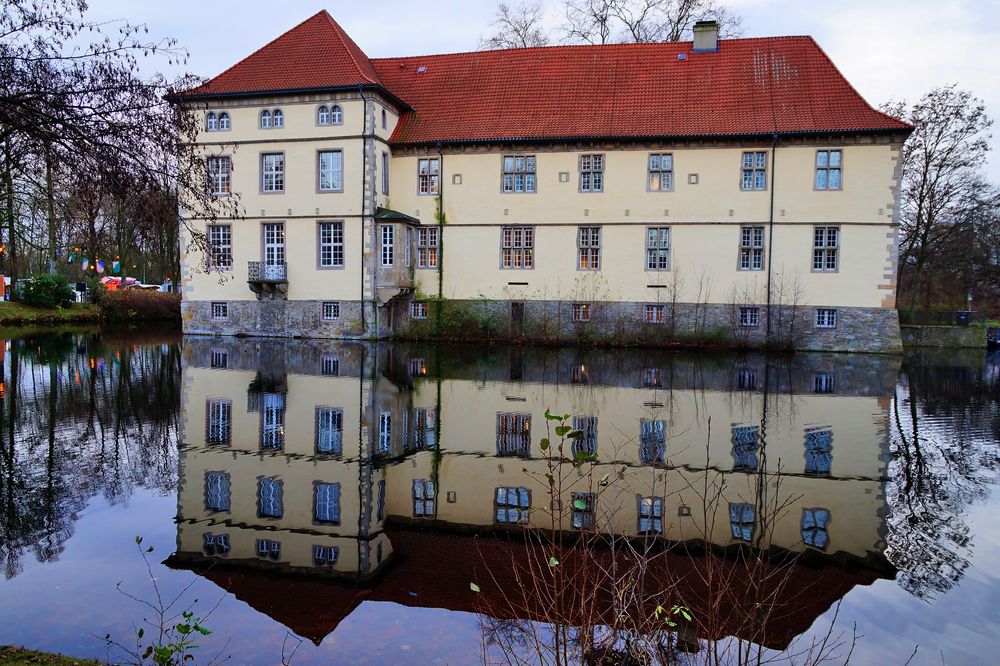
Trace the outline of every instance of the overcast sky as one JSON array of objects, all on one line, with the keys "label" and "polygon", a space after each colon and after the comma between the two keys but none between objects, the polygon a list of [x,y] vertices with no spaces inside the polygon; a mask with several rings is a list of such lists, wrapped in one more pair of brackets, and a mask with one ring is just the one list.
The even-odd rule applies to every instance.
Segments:
[{"label": "overcast sky", "polygon": [[[812,35],[865,98],[875,106],[889,99],[917,100],[928,89],[954,82],[983,98],[992,118],[1000,117],[1000,0],[841,0],[810,2],[802,0],[729,0],[743,18],[745,36]],[[122,18],[149,26],[150,34],[174,37],[190,52],[188,70],[200,76],[212,77],[321,9],[327,9],[370,57],[381,57],[469,51],[476,49],[480,36],[487,30],[497,3],[491,0],[466,0],[462,2],[396,0],[342,1],[298,0],[279,2],[272,0],[90,0],[92,17],[104,19]],[[995,127],[990,177],[1000,183],[1000,124]],[[561,24],[561,0],[547,0],[549,25],[554,28]]]}]

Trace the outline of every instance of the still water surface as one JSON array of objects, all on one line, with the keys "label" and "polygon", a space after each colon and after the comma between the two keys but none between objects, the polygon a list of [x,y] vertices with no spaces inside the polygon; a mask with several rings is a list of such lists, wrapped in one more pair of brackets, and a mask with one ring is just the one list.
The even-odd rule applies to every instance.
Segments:
[{"label": "still water surface", "polygon": [[[913,354],[902,357],[806,354],[782,356],[412,346],[78,334],[11,338],[4,347],[0,435],[0,643],[106,658],[105,633],[127,642],[149,611],[123,593],[151,600],[154,590],[133,539],[152,546],[152,572],[165,597],[182,594],[215,633],[201,641],[200,660],[222,653],[234,663],[294,663],[477,663],[504,660],[490,615],[511,582],[509,560],[524,556],[512,537],[522,523],[546,522],[538,508],[561,510],[568,533],[585,527],[661,545],[708,541],[721,553],[740,552],[746,543],[799,557],[774,598],[777,611],[756,638],[774,657],[825,635],[832,624],[844,647],[832,656],[861,664],[904,663],[917,647],[912,663],[987,664],[1000,650],[997,470],[1000,464],[1000,359],[980,353]],[[594,458],[555,504],[545,493],[545,460],[539,449],[547,409],[568,414],[582,434],[574,449]],[[747,630],[725,620],[697,634],[701,647]],[[695,480],[709,477],[719,486],[711,516]],[[539,620],[531,610],[494,612],[508,630],[517,620]],[[693,566],[690,560],[670,559],[674,572]],[[607,492],[593,486],[607,472],[612,479]],[[685,601],[702,618],[693,591]]]}]

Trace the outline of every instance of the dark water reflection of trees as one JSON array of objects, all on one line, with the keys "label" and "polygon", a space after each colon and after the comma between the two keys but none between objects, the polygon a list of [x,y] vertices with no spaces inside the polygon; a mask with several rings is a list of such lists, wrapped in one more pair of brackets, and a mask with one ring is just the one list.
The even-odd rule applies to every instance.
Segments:
[{"label": "dark water reflection of trees", "polygon": [[8,579],[20,574],[28,551],[40,562],[56,560],[74,531],[74,523],[80,511],[99,493],[112,505],[126,501],[137,488],[151,488],[165,494],[174,492],[176,484],[176,445],[180,390],[180,349],[177,335],[133,336],[81,333],[33,335],[10,340],[3,356],[2,393],[0,400],[0,568]]}]

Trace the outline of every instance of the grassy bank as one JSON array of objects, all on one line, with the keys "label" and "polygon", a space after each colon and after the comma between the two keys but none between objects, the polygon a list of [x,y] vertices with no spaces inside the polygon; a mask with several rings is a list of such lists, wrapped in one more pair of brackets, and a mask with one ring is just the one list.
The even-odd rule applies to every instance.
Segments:
[{"label": "grassy bank", "polygon": [[10,666],[33,665],[39,664],[57,666],[90,666],[100,664],[97,660],[78,659],[55,654],[35,651],[16,647],[0,646],[0,666]]},{"label": "grassy bank", "polygon": [[51,309],[32,306],[19,302],[5,301],[0,303],[0,326],[31,324],[41,324],[50,325],[99,322],[102,317],[101,309],[95,304],[74,304],[68,307]]}]

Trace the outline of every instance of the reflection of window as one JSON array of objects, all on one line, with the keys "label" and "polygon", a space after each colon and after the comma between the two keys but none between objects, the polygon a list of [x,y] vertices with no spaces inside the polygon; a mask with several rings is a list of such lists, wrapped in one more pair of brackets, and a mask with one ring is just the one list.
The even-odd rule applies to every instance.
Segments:
[{"label": "reflection of window", "polygon": [[739,390],[756,390],[758,377],[756,369],[743,368],[738,370],[737,375],[737,382]]},{"label": "reflection of window", "polygon": [[755,509],[753,505],[746,503],[729,503],[731,531],[733,538],[742,540],[748,542],[752,540],[755,527]]},{"label": "reflection of window", "polygon": [[335,546],[313,546],[313,557],[315,566],[323,566],[336,564],[339,558],[339,548]]},{"label": "reflection of window", "polygon": [[756,471],[758,467],[757,453],[759,434],[758,426],[742,425],[733,425],[731,437],[732,447],[732,455],[734,460],[733,471]]},{"label": "reflection of window", "polygon": [[268,450],[281,450],[284,446],[284,436],[285,402],[283,394],[267,393],[262,396],[262,408],[261,415],[262,423],[260,437],[260,448]]},{"label": "reflection of window", "polygon": [[232,406],[231,400],[208,400],[206,407],[207,418],[206,431],[206,444],[211,445],[228,445],[231,441],[232,420],[231,422]]},{"label": "reflection of window", "polygon": [[572,383],[577,384],[589,384],[589,377],[586,365],[581,364],[573,367],[572,370]]},{"label": "reflection of window", "polygon": [[823,373],[814,376],[813,387],[813,393],[831,393],[835,392],[835,375],[830,373]]},{"label": "reflection of window", "polygon": [[530,414],[524,413],[501,412],[497,413],[496,430],[496,450],[498,456],[528,456],[530,452],[530,430],[531,418]]},{"label": "reflection of window", "polygon": [[230,540],[228,534],[213,535],[212,533],[203,533],[203,550],[206,556],[225,555],[230,551]]},{"label": "reflection of window", "polygon": [[205,473],[205,507],[207,511],[229,511],[231,504],[231,489],[230,474],[219,471],[211,471]]},{"label": "reflection of window", "polygon": [[643,463],[652,464],[663,462],[666,442],[665,433],[665,421],[661,420],[640,419],[640,459]]},{"label": "reflection of window", "polygon": [[271,559],[276,561],[280,559],[281,547],[281,543],[278,541],[267,539],[256,539],[256,549],[258,557]]},{"label": "reflection of window", "polygon": [[801,531],[803,542],[807,545],[823,550],[827,548],[829,539],[827,528],[831,516],[830,511],[824,508],[804,508],[801,523]]},{"label": "reflection of window", "polygon": [[663,532],[662,518],[663,516],[663,499],[659,497],[639,497],[638,516],[638,531],[641,533],[652,533],[659,534]]},{"label": "reflection of window", "polygon": [[283,482],[275,478],[265,477],[258,480],[258,508],[260,516],[264,517],[281,518],[283,515]]},{"label": "reflection of window", "polygon": [[409,360],[409,373],[411,377],[427,376],[427,366],[424,358],[416,357]]},{"label": "reflection of window", "polygon": [[591,416],[574,416],[572,424],[573,429],[583,432],[582,436],[573,440],[572,448],[574,456],[578,451],[589,455],[596,455],[598,446],[597,431],[597,426],[598,422],[597,417]]},{"label": "reflection of window", "polygon": [[495,518],[497,523],[515,524],[527,522],[529,517],[530,499],[530,491],[523,487],[497,487],[496,496]]},{"label": "reflection of window", "polygon": [[436,444],[436,413],[435,409],[418,408],[414,410],[414,414],[413,447],[418,450],[435,448]]},{"label": "reflection of window", "polygon": [[806,429],[805,434],[805,473],[813,475],[830,475],[832,466],[832,429]]},{"label": "reflection of window", "polygon": [[382,521],[384,518],[385,500],[386,484],[385,480],[379,480],[377,486],[377,520]]},{"label": "reflection of window", "polygon": [[392,429],[392,416],[390,412],[381,412],[379,416],[378,441],[378,453],[383,454],[389,453],[391,449]]},{"label": "reflection of window", "polygon": [[211,350],[211,358],[210,367],[214,369],[224,369],[228,367],[228,352],[221,350]]},{"label": "reflection of window", "polygon": [[314,486],[314,517],[316,521],[325,523],[340,524],[340,483],[316,483]]},{"label": "reflection of window", "polygon": [[410,315],[412,319],[427,319],[428,315],[428,302],[423,302],[413,301],[410,305]]},{"label": "reflection of window", "polygon": [[659,368],[645,368],[643,371],[643,386],[648,387],[662,387],[662,370]]},{"label": "reflection of window", "polygon": [[414,479],[412,491],[413,507],[413,514],[415,518],[434,517],[436,496],[434,482],[430,480],[422,479]]},{"label": "reflection of window", "polygon": [[575,492],[571,494],[572,500],[572,527],[579,529],[586,529],[593,526],[594,520],[596,497],[594,493],[579,493]]},{"label": "reflection of window", "polygon": [[339,358],[332,356],[321,356],[321,374],[325,376],[339,376]]},{"label": "reflection of window", "polygon": [[316,412],[316,439],[315,444],[317,453],[342,455],[342,448],[343,416],[342,410],[326,407],[317,407]]}]

